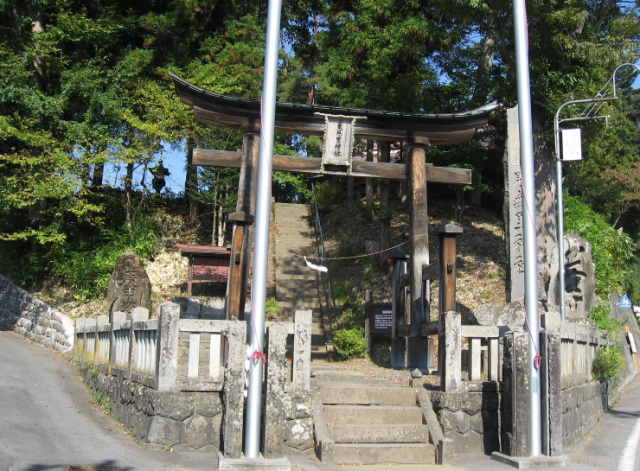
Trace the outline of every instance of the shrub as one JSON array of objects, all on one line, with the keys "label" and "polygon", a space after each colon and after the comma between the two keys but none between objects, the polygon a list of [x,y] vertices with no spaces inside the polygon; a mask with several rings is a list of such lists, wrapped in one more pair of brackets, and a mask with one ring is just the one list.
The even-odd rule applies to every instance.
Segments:
[{"label": "shrub", "polygon": [[87,242],[77,245],[74,250],[67,250],[67,246],[61,246],[56,254],[57,261],[53,269],[54,275],[65,284],[74,288],[78,299],[89,300],[105,296],[111,275],[119,259],[123,252],[133,252],[143,260],[150,260],[159,252],[160,244],[156,234],[156,228],[151,218],[142,218],[135,226],[131,235],[124,226],[120,231],[103,231],[105,242],[97,246]]},{"label": "shrub", "polygon": [[609,306],[607,302],[601,299],[598,299],[595,305],[589,314],[589,319],[591,319],[597,327],[608,332],[613,332],[619,330],[622,326],[621,319],[610,318]]},{"label": "shrub", "polygon": [[315,200],[319,211],[327,211],[331,209],[333,205],[344,197],[343,192],[338,182],[332,181],[320,182],[315,186],[314,193]]},{"label": "shrub", "polygon": [[576,233],[592,244],[592,257],[596,267],[596,293],[604,298],[608,298],[610,294],[620,294],[625,292],[632,276],[629,263],[633,255],[633,242],[624,232],[615,230],[611,225],[607,223],[604,217],[596,212],[578,198],[565,195],[565,233]]},{"label": "shrub", "polygon": [[359,327],[354,327],[350,328],[341,328],[335,331],[333,339],[333,345],[341,359],[346,360],[356,358],[365,357],[367,353],[367,340],[364,336],[364,330]]},{"label": "shrub", "polygon": [[602,382],[618,376],[625,364],[625,361],[623,356],[617,348],[609,346],[602,346],[598,352],[598,354],[593,364],[593,374],[595,378]]}]

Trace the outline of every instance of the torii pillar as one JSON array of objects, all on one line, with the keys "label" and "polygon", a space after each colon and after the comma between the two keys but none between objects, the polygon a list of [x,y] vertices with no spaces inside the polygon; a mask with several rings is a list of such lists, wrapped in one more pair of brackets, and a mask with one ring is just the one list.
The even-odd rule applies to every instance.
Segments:
[{"label": "torii pillar", "polygon": [[243,135],[243,144],[236,213],[229,215],[229,221],[233,222],[229,279],[227,285],[226,308],[226,319],[244,319],[247,289],[250,269],[251,253],[255,228],[253,221],[256,211],[258,166],[260,137],[258,125],[242,125],[239,130]]},{"label": "torii pillar", "polygon": [[410,204],[410,269],[410,322],[411,328],[410,335],[407,339],[407,367],[412,368],[426,368],[428,363],[428,340],[423,338],[422,331],[422,324],[430,321],[429,296],[428,281],[423,281],[422,270],[429,265],[429,248],[427,202],[427,179],[426,150],[430,143],[429,139],[420,137],[414,137],[403,141],[403,150],[405,157],[408,171]]}]

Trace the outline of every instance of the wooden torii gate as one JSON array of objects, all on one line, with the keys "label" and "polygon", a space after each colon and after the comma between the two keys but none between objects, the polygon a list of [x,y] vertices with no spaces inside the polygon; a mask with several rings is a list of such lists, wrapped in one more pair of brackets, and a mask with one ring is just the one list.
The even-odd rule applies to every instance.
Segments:
[{"label": "wooden torii gate", "polygon": [[[436,167],[426,163],[426,154],[428,146],[465,143],[471,140],[476,130],[487,125],[490,113],[500,105],[492,104],[467,112],[448,114],[419,114],[288,103],[278,103],[276,107],[275,132],[325,136],[325,151],[322,158],[281,156],[273,156],[273,170],[280,171],[368,178],[408,180],[410,205],[410,320],[411,329],[409,336],[414,341],[407,344],[410,367],[412,357],[424,356],[421,329],[423,323],[429,321],[428,293],[423,277],[423,268],[429,266],[427,195],[427,183],[471,184],[471,171],[467,169]],[[181,101],[192,106],[196,121],[217,126],[236,128],[243,134],[243,149],[239,151],[227,151],[195,149],[193,155],[193,165],[241,168],[236,212],[228,217],[233,223],[230,273],[228,282],[226,311],[228,319],[243,318],[249,272],[249,266],[253,236],[253,218],[255,213],[260,130],[260,101],[217,94],[198,87],[171,73]],[[355,138],[395,142],[402,141],[406,164],[377,162],[360,162],[351,160],[351,148]]]}]

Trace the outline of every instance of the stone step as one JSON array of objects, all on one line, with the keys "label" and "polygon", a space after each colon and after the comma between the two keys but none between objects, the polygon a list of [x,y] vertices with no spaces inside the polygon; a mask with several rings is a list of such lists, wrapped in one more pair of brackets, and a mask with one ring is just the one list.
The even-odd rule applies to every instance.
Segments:
[{"label": "stone step", "polygon": [[329,405],[324,407],[325,418],[328,425],[401,425],[422,425],[422,413],[421,409],[417,407],[399,406],[375,406],[339,405],[333,406]]},{"label": "stone step", "polygon": [[306,267],[303,269],[278,269],[277,272],[281,277],[280,282],[286,285],[292,282],[296,282],[299,280],[303,280],[315,283],[317,283],[316,278],[316,272]]},{"label": "stone step", "polygon": [[401,445],[393,444],[340,444],[336,443],[334,448],[333,459],[335,464],[350,465],[396,464],[435,464],[435,446],[428,444],[405,444]]},{"label": "stone step", "polygon": [[417,400],[415,390],[408,388],[369,388],[347,387],[331,387],[321,389],[321,395],[322,403],[326,405],[376,405],[417,407]]},{"label": "stone step", "polygon": [[[303,294],[289,295],[283,300],[278,300],[278,307],[280,311],[290,311],[292,312],[297,309],[301,309],[305,308],[314,310],[321,308],[320,303],[318,299],[312,299],[307,297]],[[278,292],[276,296],[281,295],[282,298],[282,293]]]},{"label": "stone step", "polygon": [[418,443],[427,444],[429,439],[429,433],[427,425],[328,425],[329,435],[335,443]]}]

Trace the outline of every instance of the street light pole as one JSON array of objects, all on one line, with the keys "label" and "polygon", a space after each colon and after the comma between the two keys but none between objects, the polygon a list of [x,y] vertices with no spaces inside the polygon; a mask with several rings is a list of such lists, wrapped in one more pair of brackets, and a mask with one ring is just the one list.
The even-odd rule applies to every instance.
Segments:
[{"label": "street light pole", "polygon": [[603,118],[609,117],[607,116],[580,117],[561,120],[559,117],[563,108],[569,105],[594,103],[612,101],[617,99],[617,97],[597,97],[592,99],[574,100],[565,103],[558,109],[554,118],[554,126],[556,166],[557,206],[557,229],[558,251],[558,263],[559,267],[558,280],[559,288],[558,286],[560,311],[562,320],[566,319],[565,267],[564,258],[564,209],[563,190],[562,167],[562,157],[560,147],[560,124],[563,122]]},{"label": "street light pole", "polygon": [[[630,66],[635,68],[640,72],[640,66],[630,63],[624,63],[617,67],[612,74],[612,78],[613,96],[609,97],[600,96],[590,99],[573,100],[566,102],[559,107],[554,118],[554,134],[555,144],[556,166],[557,204],[557,229],[558,251],[558,263],[559,267],[558,280],[558,286],[560,311],[562,320],[566,319],[565,267],[564,232],[564,209],[563,190],[562,167],[562,157],[560,147],[560,124],[565,122],[607,118],[609,115],[602,115],[594,116],[589,112],[577,117],[572,118],[560,119],[561,110],[570,105],[601,103],[617,100],[616,75],[619,69],[623,67]],[[598,94],[601,95],[607,89],[608,81]],[[596,113],[600,108],[598,107]]]}]

